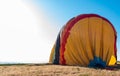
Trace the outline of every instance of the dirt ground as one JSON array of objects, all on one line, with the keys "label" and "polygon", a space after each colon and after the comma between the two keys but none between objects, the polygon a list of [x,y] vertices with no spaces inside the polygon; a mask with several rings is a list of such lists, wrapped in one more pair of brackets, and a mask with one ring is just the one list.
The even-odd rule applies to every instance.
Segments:
[{"label": "dirt ground", "polygon": [[109,70],[103,69],[96,69],[84,67],[76,66],[70,66],[54,65],[14,65],[10,66],[0,66],[0,76],[120,76],[120,69]]}]

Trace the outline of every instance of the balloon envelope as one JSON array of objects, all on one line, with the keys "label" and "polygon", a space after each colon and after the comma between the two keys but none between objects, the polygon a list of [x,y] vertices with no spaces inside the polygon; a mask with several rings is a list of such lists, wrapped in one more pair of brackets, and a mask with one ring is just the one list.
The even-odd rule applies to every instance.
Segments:
[{"label": "balloon envelope", "polygon": [[111,66],[115,65],[117,57],[116,52],[116,31],[112,24],[105,18],[95,14],[84,14],[73,18],[67,22],[65,26],[61,29],[57,37],[57,39],[52,49],[49,62],[54,64],[69,65],[76,65],[92,67],[99,67],[104,68],[107,66]]}]

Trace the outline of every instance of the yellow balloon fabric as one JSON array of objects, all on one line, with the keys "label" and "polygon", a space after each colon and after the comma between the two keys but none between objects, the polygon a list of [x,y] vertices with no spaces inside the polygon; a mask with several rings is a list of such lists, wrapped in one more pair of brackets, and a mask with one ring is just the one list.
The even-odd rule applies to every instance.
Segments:
[{"label": "yellow balloon fabric", "polygon": [[[116,54],[116,32],[112,24],[106,19],[98,15],[94,14],[83,14],[85,15],[80,15],[74,18],[69,21],[68,22],[64,27],[60,33],[60,39],[58,39],[56,40],[61,42],[56,43],[56,45],[60,44],[60,45],[56,47],[54,45],[54,48],[51,53],[50,60],[50,62],[54,63],[55,60],[54,61],[53,56],[54,55],[55,58],[57,57],[57,61],[59,58],[58,64],[67,65],[73,65],[88,66],[93,67],[98,66],[104,67],[108,66],[115,65],[117,57]],[[57,48],[59,50],[54,50]],[[53,54],[53,52],[56,53]],[[55,55],[55,54],[57,53],[57,55]]]},{"label": "yellow balloon fabric", "polygon": [[66,62],[66,64],[73,65],[78,65],[87,66],[89,64],[90,60],[93,60],[94,56],[99,57],[108,64],[110,59],[113,54],[114,56],[114,41],[115,41],[114,39],[115,35],[114,31],[108,22],[103,20],[100,18],[94,17],[90,17],[92,18],[85,18],[78,21],[72,28],[70,32],[70,34],[67,40],[66,46],[65,47],[66,49],[64,54]]},{"label": "yellow balloon fabric", "polygon": [[109,62],[109,66],[112,66],[117,62],[115,56],[111,56],[111,58]]}]

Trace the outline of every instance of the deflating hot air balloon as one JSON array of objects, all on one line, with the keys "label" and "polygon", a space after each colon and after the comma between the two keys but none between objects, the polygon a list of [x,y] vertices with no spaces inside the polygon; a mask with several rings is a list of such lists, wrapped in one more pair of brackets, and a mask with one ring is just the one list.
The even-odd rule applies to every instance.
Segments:
[{"label": "deflating hot air balloon", "polygon": [[105,18],[95,14],[83,14],[69,20],[65,25],[60,31],[57,37],[57,39],[52,49],[49,62],[54,64],[69,65],[78,65],[88,67],[97,67],[104,68],[108,66],[113,66],[115,65],[117,60],[117,56],[116,51],[117,53],[116,46],[116,31],[114,27],[113,26],[110,21],[109,21]]}]

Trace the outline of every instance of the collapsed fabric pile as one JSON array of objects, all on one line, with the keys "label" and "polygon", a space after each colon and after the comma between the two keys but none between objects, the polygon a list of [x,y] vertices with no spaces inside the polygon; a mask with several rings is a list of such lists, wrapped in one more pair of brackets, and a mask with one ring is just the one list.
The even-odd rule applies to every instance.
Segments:
[{"label": "collapsed fabric pile", "polygon": [[49,62],[54,64],[69,65],[80,65],[80,66],[104,68],[107,66],[113,66],[115,65],[117,60],[117,56],[116,51],[117,53],[116,44],[116,37],[117,37],[115,28],[113,26],[110,21],[109,21],[105,18],[95,14],[83,14],[69,20],[66,24],[60,31],[57,37],[57,39],[52,49]]}]

